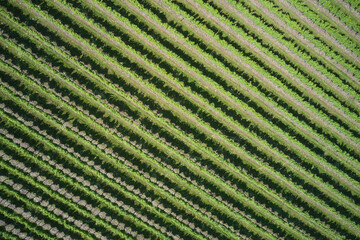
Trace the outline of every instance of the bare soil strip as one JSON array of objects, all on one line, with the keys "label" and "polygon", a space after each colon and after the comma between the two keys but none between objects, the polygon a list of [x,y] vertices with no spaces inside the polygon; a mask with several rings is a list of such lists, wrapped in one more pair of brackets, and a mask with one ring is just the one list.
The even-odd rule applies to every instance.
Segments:
[{"label": "bare soil strip", "polygon": [[327,17],[332,21],[338,25],[340,29],[344,30],[353,38],[359,42],[360,40],[360,35],[349,26],[343,23],[338,17],[334,15],[327,9],[322,6],[319,2],[315,1],[306,0],[306,2],[316,8],[316,10],[323,14]]}]

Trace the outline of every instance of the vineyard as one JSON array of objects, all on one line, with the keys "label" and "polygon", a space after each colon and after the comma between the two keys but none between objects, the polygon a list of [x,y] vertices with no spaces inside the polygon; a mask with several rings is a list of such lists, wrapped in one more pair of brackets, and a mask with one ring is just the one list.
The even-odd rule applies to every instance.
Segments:
[{"label": "vineyard", "polygon": [[0,0],[0,239],[184,239],[188,240],[203,239],[360,239],[360,2],[352,0],[28,0]]}]

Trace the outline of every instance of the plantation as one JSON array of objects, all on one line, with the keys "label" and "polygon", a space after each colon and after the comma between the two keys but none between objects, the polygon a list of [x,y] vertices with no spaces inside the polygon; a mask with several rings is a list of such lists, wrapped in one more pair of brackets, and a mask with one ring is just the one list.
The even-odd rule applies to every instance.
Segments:
[{"label": "plantation", "polygon": [[0,0],[0,215],[0,239],[264,239],[360,239],[360,3],[352,0],[23,0]]}]

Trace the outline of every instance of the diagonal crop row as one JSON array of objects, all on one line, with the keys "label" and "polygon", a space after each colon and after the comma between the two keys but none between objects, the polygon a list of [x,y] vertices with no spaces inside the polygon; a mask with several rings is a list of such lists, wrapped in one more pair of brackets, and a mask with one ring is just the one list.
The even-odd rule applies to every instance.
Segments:
[{"label": "diagonal crop row", "polygon": [[[222,12],[230,13],[237,16],[242,15],[246,18],[246,22],[250,21],[250,19],[259,27],[261,27],[260,32],[265,31],[305,60],[324,74],[329,75],[335,83],[344,89],[354,89],[351,91],[359,92],[360,84],[358,79],[348,70],[342,65],[326,55],[325,51],[316,47],[312,42],[305,38],[297,31],[287,26],[285,22],[278,18],[274,17],[272,13],[266,7],[259,8],[249,2],[239,1],[232,0],[230,4],[221,0],[222,6],[226,6],[226,10],[222,10]],[[209,4],[215,5],[215,2],[209,0]]]},{"label": "diagonal crop row", "polygon": [[[30,156],[13,145],[8,143],[7,149],[11,154],[11,150],[21,159],[25,160],[20,163],[12,158],[10,161],[14,166],[28,173],[31,177],[35,178],[49,188],[51,188],[40,192],[45,200],[41,201],[41,205],[51,209],[56,215],[61,216],[69,222],[73,223],[81,229],[91,233],[97,237],[103,233],[109,236],[109,230],[114,231],[124,231],[133,237],[137,237],[141,232],[146,236],[154,238],[162,238],[159,232],[149,235],[144,224],[139,221],[134,225],[130,222],[129,215],[123,213],[114,207],[106,208],[106,204],[99,205],[100,198],[95,201],[90,198],[94,193],[89,195],[89,191],[82,191],[79,183],[72,181],[72,179],[81,183],[85,187],[89,188],[98,194],[100,194],[101,189],[96,188],[82,177],[73,172],[69,172],[58,164],[54,163],[59,171],[53,171],[49,165]],[[128,238],[122,233],[119,235],[113,235],[112,237]],[[62,173],[61,171],[67,172],[70,178]],[[117,207],[126,208],[125,203]],[[135,225],[136,232],[131,230]],[[20,141],[16,137],[11,140]],[[123,222],[118,223],[122,217]],[[43,170],[40,175],[38,170]],[[111,214],[110,208],[114,212]],[[55,209],[50,206],[56,206]],[[125,229],[125,223],[128,229]],[[119,215],[114,215],[115,212]],[[33,186],[31,189],[35,189]]]},{"label": "diagonal crop row", "polygon": [[[348,0],[336,0],[339,2],[344,6],[346,6],[346,4],[348,4],[348,8],[352,9],[352,11],[356,16],[360,16],[360,4],[354,1]],[[352,7],[349,7],[350,6]]]},{"label": "diagonal crop row", "polygon": [[[7,132],[3,131],[6,137],[12,140],[14,143],[10,143],[6,146],[10,152],[16,153],[20,158],[29,159],[33,162],[40,164],[37,166],[42,166],[45,172],[50,172],[47,176],[48,178],[52,178],[52,180],[47,180],[43,177],[39,178],[37,173],[32,174],[47,185],[50,185],[51,189],[62,195],[66,198],[82,206],[93,214],[117,227],[119,230],[125,230],[125,224],[130,229],[131,224],[129,216],[130,215],[123,212],[119,212],[116,208],[121,208],[139,218],[144,222],[154,227],[163,233],[165,233],[158,224],[152,223],[144,216],[140,214],[126,203],[126,198],[121,198],[122,202],[118,200],[109,193],[107,189],[97,185],[98,180],[91,179],[87,180],[89,173],[81,174],[80,169],[84,169],[75,164],[73,161],[64,162],[64,161],[57,163],[51,160],[49,156],[33,149],[26,143],[20,139],[15,137]],[[100,208],[97,208],[99,202],[104,202],[98,197],[93,200],[92,199],[95,193],[105,198],[117,207],[112,207],[110,213],[107,208],[101,207],[105,204],[100,205]],[[140,232],[148,237],[157,238],[161,238],[165,237],[155,231],[150,236],[145,227]],[[39,161],[17,146],[13,146],[15,142],[28,151],[39,157],[43,162]],[[92,166],[94,166],[94,161],[91,165],[90,160],[82,160]],[[61,214],[65,218],[69,218],[70,219],[68,214]],[[48,167],[49,165],[57,169],[54,171]],[[57,183],[56,187],[52,185],[49,182]],[[121,221],[119,217],[120,215],[123,221],[119,223],[118,220]],[[111,214],[113,216],[107,216],[106,212]],[[64,167],[64,165],[71,167],[71,169]],[[69,192],[69,189],[70,189],[76,193]],[[139,220],[134,220],[139,223],[142,224]],[[54,175],[58,178],[53,179]],[[48,168],[44,168],[45,164]],[[135,236],[138,234],[130,234]],[[174,237],[174,235],[170,235],[170,237]],[[46,152],[49,153],[52,157],[52,153]],[[84,197],[86,201],[82,199]],[[141,228],[135,228],[138,230]],[[92,230],[94,233],[96,230]],[[117,195],[119,195],[119,190]]]},{"label": "diagonal crop row", "polygon": [[[271,85],[272,87],[271,90],[273,93],[275,88],[276,90],[277,88],[278,87],[272,85],[272,83],[266,80],[266,78],[265,78],[260,75],[257,76],[263,81],[267,82],[268,86],[265,87],[269,89]],[[210,45],[206,45],[208,46],[212,45],[210,46],[216,45],[216,44],[215,40],[208,44]],[[313,115],[312,119],[316,119],[316,118],[320,120],[318,116]],[[203,36],[202,41],[196,41],[199,42],[208,41]],[[303,108],[305,112],[309,111],[307,109]],[[166,10],[166,11],[170,11],[168,7]],[[196,32],[199,33],[199,29],[197,29]],[[288,102],[292,99],[291,98],[286,101]],[[281,96],[277,96],[277,98],[281,98]],[[223,50],[222,50],[221,52],[227,52]],[[231,58],[237,58],[233,56],[232,56]],[[257,73],[253,72],[251,73],[257,75],[255,74]],[[183,20],[182,23],[187,21]],[[237,61],[242,61],[238,59],[237,59]],[[240,76],[241,76],[241,74],[237,75]],[[293,102],[296,104],[294,100]],[[193,24],[192,24],[193,26],[195,25]],[[308,112],[308,113],[312,114],[309,112]],[[324,117],[323,114],[322,117]],[[228,53],[231,54],[233,53]],[[188,32],[190,32],[189,30]],[[277,95],[279,95],[278,93]],[[296,111],[298,111],[297,109]],[[356,150],[356,147],[355,148]]]},{"label": "diagonal crop row", "polygon": [[307,17],[322,28],[326,30],[330,34],[334,37],[342,44],[351,50],[359,56],[360,54],[359,36],[351,31],[346,31],[347,29],[335,22],[321,11],[321,6],[320,8],[310,2],[306,1],[301,2],[296,0],[286,0],[288,1],[299,10]]},{"label": "diagonal crop row", "polygon": [[[26,240],[33,240],[36,238],[33,238],[31,232],[30,232],[22,225],[20,221],[13,221],[11,218],[7,217],[5,211],[0,207],[0,226],[1,232],[0,230],[1,236],[5,239],[18,239],[18,238]],[[18,237],[12,237],[14,236],[12,235],[16,236]]]},{"label": "diagonal crop row", "polygon": [[[318,24],[314,23],[314,20],[307,16],[307,14],[298,9],[302,9],[307,7],[308,6],[295,6],[290,2],[292,1],[279,0],[278,3],[283,7],[295,14],[301,19],[301,21],[305,23],[312,28],[320,32],[322,37],[323,38],[329,41],[344,52],[350,55],[354,60],[358,62],[360,60],[358,54],[357,54],[350,50],[351,46],[347,46],[345,42],[340,42],[342,41],[338,39],[330,33],[329,33],[327,28],[326,30],[326,24],[324,28]],[[343,39],[341,40],[349,40],[346,35],[345,33],[344,35],[342,35]],[[310,11],[309,13],[310,15],[315,12]],[[306,3],[303,3],[303,5],[306,5]]]},{"label": "diagonal crop row", "polygon": [[288,26],[296,30],[312,42],[319,48],[325,51],[327,55],[335,59],[339,62],[343,64],[358,77],[360,68],[359,66],[360,60],[356,55],[341,45],[333,38],[323,31],[316,25],[310,22],[303,18],[302,19],[300,13],[298,17],[296,14],[296,9],[291,9],[284,7],[283,2],[281,6],[279,2],[275,2],[271,0],[258,0],[250,2],[255,5],[260,9],[263,8],[268,8],[272,13],[272,18],[274,19],[279,18],[286,22]]},{"label": "diagonal crop row", "polygon": [[360,35],[354,30],[349,26],[341,21],[338,17],[331,13],[328,9],[324,7],[322,3],[307,1],[308,6],[313,9],[317,9],[317,13],[321,20],[326,22],[327,21],[331,22],[333,25],[332,29],[335,26],[346,32],[349,36],[351,38],[354,40],[359,41],[360,39]]},{"label": "diagonal crop row", "polygon": [[[187,171],[193,171],[193,174],[191,174],[192,178],[193,179],[196,178],[198,179],[196,180],[198,181],[204,181],[204,179],[198,178],[198,175],[203,176],[204,176],[204,174],[200,174],[200,172],[194,171],[193,170],[198,166],[194,165],[193,166],[189,166],[187,169]],[[142,143],[143,147],[147,145],[146,142],[150,142],[150,138],[148,136],[148,138],[143,140],[145,140],[145,143]],[[231,194],[228,193],[226,196],[222,195],[224,199],[231,198]],[[174,164],[175,168],[176,166],[179,167],[179,162],[175,162]],[[38,100],[38,102],[49,102],[44,100],[45,101]],[[181,192],[181,190],[174,189],[178,191],[176,192]],[[116,126],[115,129],[118,129],[119,127],[120,126]],[[164,154],[168,152],[165,149]],[[147,151],[152,150],[151,148],[149,149],[147,149]],[[77,105],[79,105],[79,101],[77,101]],[[25,92],[28,92],[29,88],[28,90],[23,91]],[[126,132],[123,129],[122,133]],[[10,81],[14,84],[13,80]],[[98,119],[94,120],[98,122]],[[42,109],[44,111],[48,111],[43,109]],[[214,184],[214,183],[210,183],[210,184]],[[110,128],[109,125],[108,128]],[[122,136],[123,138],[125,137],[123,136]],[[157,152],[153,153],[156,154],[156,153]],[[186,166],[185,164],[184,168]],[[192,179],[192,182],[194,181]],[[218,187],[219,189],[221,188],[219,187]],[[236,202],[236,201],[237,200],[233,201]],[[242,202],[244,202],[243,199]],[[79,97],[78,99],[80,99]],[[78,125],[77,127],[79,127]],[[118,132],[117,134],[119,134]],[[144,135],[143,137],[145,137]],[[133,138],[132,136],[131,138]],[[175,154],[174,152],[173,154]],[[74,95],[73,96],[74,98]],[[144,149],[143,150],[144,152]],[[215,183],[216,184],[216,181]]]},{"label": "diagonal crop row", "polygon": [[[75,118],[79,120],[82,117],[76,116],[78,117],[72,116],[70,115],[72,115],[70,111],[68,114],[67,114],[64,112],[62,112],[62,116],[63,115],[68,115],[69,118]],[[87,132],[86,128],[82,129],[81,122],[77,122],[77,128],[79,128],[79,131],[86,132]],[[115,147],[116,146],[111,146],[111,142],[105,142],[98,143],[98,146],[100,146],[103,144],[107,145],[111,148]],[[97,132],[94,132],[88,134],[91,136],[95,136],[96,133],[98,133],[99,129]],[[153,166],[149,166],[148,168],[155,169],[157,168]],[[168,175],[172,175],[169,173],[163,173],[163,175],[167,176]],[[35,97],[36,100],[37,98],[39,102],[43,102],[38,98],[40,97]],[[177,189],[176,188],[177,192],[182,192],[181,189]],[[90,123],[86,126],[90,126],[94,124],[95,123]],[[84,132],[83,137],[87,137],[85,133]],[[209,206],[216,206],[216,204],[212,204]],[[102,139],[103,137],[99,136],[98,139]],[[184,187],[184,184],[179,184],[183,187]],[[63,122],[61,123],[65,125],[66,122]],[[49,102],[45,100],[44,98],[44,102]],[[61,106],[58,104],[56,104],[56,106]],[[201,203],[201,201],[196,201],[199,203]],[[176,184],[175,181],[172,185]],[[49,106],[50,105],[46,106],[49,107]],[[193,175],[196,176],[196,174]],[[28,90],[30,90],[29,88]],[[54,101],[53,99],[52,101]],[[43,110],[42,108],[41,110]],[[64,110],[63,108],[62,110]],[[48,109],[47,111],[49,111]],[[168,179],[167,181],[169,181]],[[105,150],[106,152],[106,149]]]},{"label": "diagonal crop row", "polygon": [[[339,82],[339,75],[330,70],[319,69],[318,66],[321,66],[315,61],[311,61],[310,57],[302,58],[297,53],[299,52],[293,49],[289,49],[281,44],[277,39],[266,33],[259,27],[240,13],[234,8],[232,9],[230,4],[223,1],[219,3],[199,1],[199,5],[203,6],[209,13],[200,12],[205,19],[214,19],[215,24],[219,26],[217,29],[224,29],[216,34],[218,35],[222,34],[221,38],[228,39],[229,44],[234,46],[236,49],[238,44],[232,44],[237,40],[239,34],[250,43],[251,42],[265,53],[273,58],[270,58],[261,53],[258,54],[260,59],[266,60],[266,65],[274,66],[275,70],[281,68],[279,65],[270,63],[275,60],[286,68],[294,76],[290,76],[284,70],[280,69],[285,78],[290,78],[295,83],[292,88],[297,88],[301,84],[300,80],[308,86],[312,86],[313,90],[306,89],[311,92],[315,90],[315,96],[321,99],[323,94],[327,100],[331,100],[336,107],[342,108],[341,103],[346,109],[346,105],[353,106],[352,109],[357,109],[355,99],[359,100],[358,94],[355,89],[349,87],[343,88],[337,86],[331,81]],[[344,109],[347,114],[354,114],[350,111]],[[347,80],[341,79],[340,84]],[[226,25],[232,28],[221,27]],[[273,31],[272,27],[267,29]],[[347,81],[353,82],[350,78]],[[189,5],[194,5],[191,1]],[[341,98],[334,95],[342,96]],[[213,16],[209,15],[210,12]]]},{"label": "diagonal crop row", "polygon": [[[74,97],[73,95],[72,97]],[[79,97],[79,99],[80,99],[80,98]]]},{"label": "diagonal crop row", "polygon": [[[150,135],[148,135],[147,138],[143,138],[146,136],[141,136],[141,137],[138,144],[142,144],[144,146],[141,146],[146,148],[146,146],[150,144],[146,144],[146,142],[150,142]],[[122,135],[130,131],[131,127],[129,127],[129,130],[127,130],[123,129],[121,134],[115,130],[112,132],[115,133],[120,137],[124,138],[126,136]],[[158,148],[156,152],[154,152],[155,156],[159,151],[163,151],[163,156],[165,156],[167,152],[168,155],[169,153],[169,151],[164,149],[165,148]],[[76,131],[80,132],[80,130],[83,134],[82,134],[85,138],[87,137],[85,133],[86,131],[86,129],[83,130],[85,131],[81,131],[82,130],[78,123],[77,128],[80,128]],[[176,158],[172,161],[175,161],[175,163],[174,167],[179,166],[181,159],[182,158],[178,157],[176,162],[175,160]],[[191,174],[192,178],[197,177],[198,177],[199,173],[200,175],[204,175],[196,171]],[[194,166],[189,166],[188,169],[190,170],[194,170],[195,167],[196,169],[196,165]],[[97,145],[105,144],[108,145],[110,144],[107,142],[102,142]],[[176,189],[175,187],[175,190],[179,193],[183,192],[182,191],[181,189]],[[38,102],[42,102],[40,99],[40,97],[35,97],[35,99],[38,99]],[[119,126],[114,126],[113,125],[114,129],[118,129],[121,127]],[[131,139],[136,139],[136,136],[130,136]],[[165,176],[172,175],[169,173],[164,173]],[[46,112],[50,110],[45,109],[41,109],[41,110]],[[110,127],[102,124],[105,128],[110,128]],[[147,150],[149,151],[153,151],[153,148],[152,150],[151,147]],[[228,194],[225,196],[225,200],[228,196],[232,196]],[[93,119],[97,122],[99,122],[99,119]],[[15,83],[13,79],[11,82],[11,84]],[[176,155],[176,153],[174,151],[172,155]],[[31,89],[29,89],[22,92],[26,92]],[[242,200],[243,203],[246,203],[246,201]],[[152,169],[156,169],[155,167],[151,167]],[[201,178],[197,180],[201,182]],[[66,123],[67,122],[63,122],[64,126]],[[185,184],[181,184],[182,188],[184,185]],[[45,100],[44,98],[44,102],[49,102]],[[90,133],[88,134],[94,136],[92,135],[94,134]],[[169,186],[173,186],[175,184],[172,184]],[[169,159],[166,160],[170,163]],[[88,123],[90,124],[88,126],[93,124]],[[144,141],[145,139],[145,143],[143,143]],[[59,106],[58,104],[55,105]],[[150,165],[149,167],[146,168],[150,168]],[[76,103],[79,104],[79,102]],[[68,114],[71,115],[71,113]],[[100,136],[99,139],[101,139]],[[52,102],[54,101],[53,99]]]},{"label": "diagonal crop row", "polygon": [[[126,175],[124,174],[130,174],[132,173],[124,173],[125,169],[120,169],[120,165],[114,165],[113,163],[109,163],[103,162],[102,167],[106,168],[107,171],[102,173],[106,175],[107,172],[111,172],[111,176],[115,175],[116,176],[122,173],[121,177],[130,181],[135,182],[138,177],[126,177]],[[88,147],[88,151],[86,151],[88,158],[93,159],[97,159],[98,165],[100,160],[100,162],[101,162],[105,160],[103,154],[99,154],[99,152],[97,149],[89,149]],[[158,197],[158,198],[160,202],[164,203],[165,206],[170,207],[178,207],[179,203],[175,204],[176,205],[167,204],[167,203],[169,199],[168,198],[164,198]],[[63,144],[62,144],[57,140],[48,135],[47,138],[51,139],[56,142],[54,143],[60,144],[61,147],[65,148],[67,147]],[[153,194],[159,195],[159,191],[152,191],[149,189],[144,193],[148,194],[152,193]],[[78,155],[77,150],[75,150],[79,148],[73,148],[71,149],[68,147],[67,151],[72,152],[76,151],[74,154]],[[93,156],[89,155],[92,151],[98,152],[98,154]],[[143,183],[142,189],[143,188],[149,188],[149,182],[147,185]],[[133,191],[137,192],[137,194],[139,194],[138,190],[132,188]],[[119,171],[114,172],[114,169],[116,169]],[[140,203],[135,203],[132,204],[138,205]],[[99,166],[95,165],[96,169]],[[167,225],[170,225],[170,222],[168,222]],[[183,234],[187,232],[189,232],[188,231],[181,233]],[[100,155],[101,156],[103,157],[99,159]],[[188,212],[190,211],[186,209],[187,213]],[[41,130],[39,131],[42,131],[44,135],[45,133]],[[109,164],[113,164],[110,167]],[[137,185],[138,188],[141,185]],[[109,169],[113,169],[111,170],[109,171]],[[76,146],[77,144],[73,145]],[[100,179],[97,180],[100,181]],[[147,201],[149,201],[148,198]],[[119,194],[118,192],[117,195]],[[195,214],[198,215],[200,214]]]},{"label": "diagonal crop row", "polygon": [[337,19],[337,21],[341,21],[348,29],[354,31],[356,35],[357,34],[360,34],[360,23],[358,18],[360,15],[355,13],[357,12],[356,11],[344,3],[343,0],[338,1],[328,0],[320,0],[319,3],[322,7],[328,11],[328,14],[333,14],[332,19],[338,18]]},{"label": "diagonal crop row", "polygon": [[[7,200],[0,197],[1,198],[0,202],[0,216],[4,216],[5,217],[1,219],[7,221],[11,223],[16,223],[25,229],[29,234],[31,236],[35,237],[35,239],[54,239],[49,236],[42,228],[37,225],[36,226],[36,221],[32,221],[36,219],[32,217],[32,216],[30,212],[25,212],[23,216],[19,214],[17,214],[9,208],[12,208],[7,206],[11,206],[11,203]],[[14,204],[14,208],[16,208]],[[17,239],[19,238],[14,238]]]}]

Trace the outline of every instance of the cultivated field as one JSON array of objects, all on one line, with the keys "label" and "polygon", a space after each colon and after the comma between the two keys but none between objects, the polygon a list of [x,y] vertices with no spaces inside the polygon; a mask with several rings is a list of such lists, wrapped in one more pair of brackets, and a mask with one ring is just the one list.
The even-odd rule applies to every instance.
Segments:
[{"label": "cultivated field", "polygon": [[0,239],[220,239],[360,239],[360,1],[351,0],[0,0]]}]

